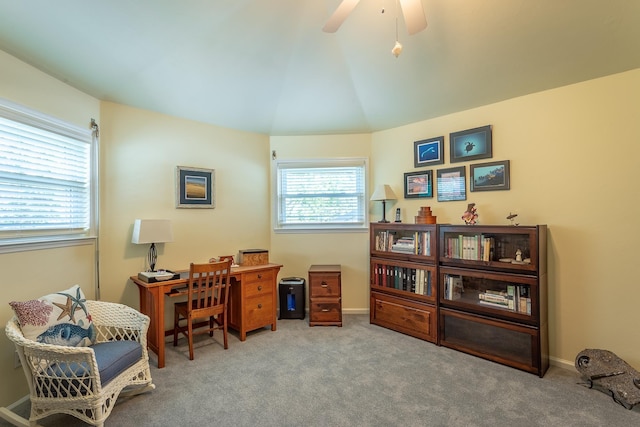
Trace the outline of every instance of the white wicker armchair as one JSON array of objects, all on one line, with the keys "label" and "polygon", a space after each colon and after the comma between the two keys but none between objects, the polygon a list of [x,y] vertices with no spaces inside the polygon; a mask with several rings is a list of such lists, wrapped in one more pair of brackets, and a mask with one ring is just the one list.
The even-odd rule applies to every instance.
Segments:
[{"label": "white wicker armchair", "polygon": [[89,347],[71,347],[39,343],[25,338],[15,317],[8,322],[5,329],[7,337],[15,343],[27,380],[30,392],[31,409],[29,421],[14,416],[11,421],[19,425],[36,425],[36,421],[55,413],[66,413],[92,425],[103,426],[105,419],[109,416],[118,397],[138,394],[152,390],[156,387],[152,382],[148,360],[147,341],[148,317],[130,307],[121,304],[97,301],[86,301],[97,333],[96,343]]}]

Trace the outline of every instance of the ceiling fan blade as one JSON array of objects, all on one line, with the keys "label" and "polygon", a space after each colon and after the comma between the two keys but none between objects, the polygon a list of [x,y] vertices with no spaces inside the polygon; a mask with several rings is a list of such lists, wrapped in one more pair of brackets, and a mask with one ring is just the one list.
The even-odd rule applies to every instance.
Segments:
[{"label": "ceiling fan blade", "polygon": [[327,22],[322,29],[323,31],[329,33],[335,33],[347,17],[359,2],[361,0],[343,0],[342,2],[331,16]]},{"label": "ceiling fan blade", "polygon": [[427,23],[422,3],[422,0],[400,0],[401,7],[409,35],[415,34],[423,30],[427,27]]}]

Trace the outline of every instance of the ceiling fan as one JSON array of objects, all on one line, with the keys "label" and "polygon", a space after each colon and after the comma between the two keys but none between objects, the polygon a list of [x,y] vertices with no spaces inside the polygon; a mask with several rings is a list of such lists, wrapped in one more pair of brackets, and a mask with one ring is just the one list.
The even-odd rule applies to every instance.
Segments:
[{"label": "ceiling fan", "polygon": [[[423,30],[427,27],[427,23],[422,4],[422,0],[399,0],[409,35],[415,34]],[[361,0],[343,0],[341,3],[323,27],[322,30],[328,33],[335,33],[351,12]]]}]

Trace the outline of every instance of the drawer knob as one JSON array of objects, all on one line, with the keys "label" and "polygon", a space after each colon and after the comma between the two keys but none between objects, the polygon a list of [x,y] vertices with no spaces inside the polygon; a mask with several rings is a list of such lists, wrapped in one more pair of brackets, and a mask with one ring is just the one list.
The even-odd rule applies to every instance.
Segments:
[{"label": "drawer knob", "polygon": [[257,279],[262,279],[262,275],[260,274],[259,273],[257,277],[259,278]]},{"label": "drawer knob", "polygon": [[322,281],[321,284],[321,286],[326,288],[327,286],[328,288],[328,284],[324,281]]},{"label": "drawer knob", "polygon": [[260,284],[257,289],[259,290],[257,291],[261,291],[262,290],[262,286]]},{"label": "drawer knob", "polygon": [[258,304],[257,308],[258,306],[258,309],[260,309],[262,308],[262,304]]},{"label": "drawer knob", "polygon": [[320,310],[323,312],[328,312],[329,310],[330,309],[325,309],[327,308]]}]

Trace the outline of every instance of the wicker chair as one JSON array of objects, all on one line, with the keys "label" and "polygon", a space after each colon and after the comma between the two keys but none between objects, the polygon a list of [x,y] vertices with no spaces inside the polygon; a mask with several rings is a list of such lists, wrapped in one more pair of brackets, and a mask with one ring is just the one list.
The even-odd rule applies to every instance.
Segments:
[{"label": "wicker chair", "polygon": [[129,396],[153,390],[155,386],[152,382],[148,360],[147,341],[146,335],[149,324],[149,318],[130,307],[121,304],[97,301],[86,301],[97,335],[96,343],[89,347],[71,347],[39,343],[25,338],[15,317],[8,321],[5,329],[7,337],[15,344],[29,385],[31,406],[29,422],[19,417],[10,416],[15,425],[36,425],[36,421],[55,413],[69,414],[91,425],[102,426],[112,410],[118,396]]}]

